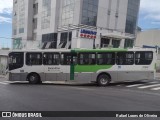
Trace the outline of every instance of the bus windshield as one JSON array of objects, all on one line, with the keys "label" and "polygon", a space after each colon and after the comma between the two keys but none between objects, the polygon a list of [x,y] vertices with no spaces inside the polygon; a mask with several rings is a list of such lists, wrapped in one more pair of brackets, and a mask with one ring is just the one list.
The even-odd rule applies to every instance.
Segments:
[{"label": "bus windshield", "polygon": [[24,61],[24,53],[20,52],[12,52],[14,53],[10,53],[9,56],[9,61],[8,59],[9,63],[9,70],[12,70],[17,69],[23,67]]}]

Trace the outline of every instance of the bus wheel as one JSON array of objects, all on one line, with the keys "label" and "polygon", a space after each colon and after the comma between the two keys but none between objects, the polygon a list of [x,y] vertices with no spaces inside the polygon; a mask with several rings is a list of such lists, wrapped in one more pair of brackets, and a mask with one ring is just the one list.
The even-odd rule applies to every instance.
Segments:
[{"label": "bus wheel", "polygon": [[30,84],[36,84],[40,83],[40,78],[38,74],[34,73],[33,73],[28,76],[28,80]]},{"label": "bus wheel", "polygon": [[102,87],[109,85],[109,84],[111,80],[109,76],[105,74],[103,74],[99,76],[97,80],[98,87],[99,86],[104,86]]}]

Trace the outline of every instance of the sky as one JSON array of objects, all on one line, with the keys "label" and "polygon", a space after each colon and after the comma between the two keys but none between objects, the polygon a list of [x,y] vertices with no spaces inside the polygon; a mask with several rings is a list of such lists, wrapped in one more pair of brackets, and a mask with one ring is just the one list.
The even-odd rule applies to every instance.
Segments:
[{"label": "sky", "polygon": [[[156,29],[160,29],[160,0],[141,0],[139,16],[138,23],[138,27],[139,25],[142,29],[143,30]],[[0,0],[0,43],[0,48],[5,47],[11,47],[11,39],[7,39],[1,38],[1,37],[10,38],[12,37],[12,12],[13,0]]]}]

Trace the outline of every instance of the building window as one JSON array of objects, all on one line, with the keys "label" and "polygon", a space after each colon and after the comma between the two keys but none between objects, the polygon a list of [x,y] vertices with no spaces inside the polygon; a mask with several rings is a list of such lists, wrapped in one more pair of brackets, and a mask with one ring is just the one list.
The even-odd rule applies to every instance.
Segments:
[{"label": "building window", "polygon": [[19,0],[19,33],[24,33],[25,21],[25,1],[23,0]]},{"label": "building window", "polygon": [[69,25],[69,24],[73,24],[74,13],[75,5],[75,0],[63,0],[63,6],[62,10],[63,8],[62,15],[62,26]]},{"label": "building window", "polygon": [[120,46],[120,40],[112,40],[113,49],[114,48],[119,48]]},{"label": "building window", "polygon": [[138,15],[139,8],[140,0],[128,0],[128,7],[127,12],[126,25],[125,32],[128,33],[135,34],[136,27]]},{"label": "building window", "polygon": [[125,42],[125,48],[132,48],[134,43],[134,40],[128,39],[126,39]]},{"label": "building window", "polygon": [[17,4],[17,0],[15,0],[14,3],[15,4]]},{"label": "building window", "polygon": [[37,33],[33,33],[33,40],[36,40],[37,38]]},{"label": "building window", "polygon": [[57,33],[50,33],[48,34],[43,34],[42,37],[43,49],[47,48],[46,49],[52,48],[56,49],[57,47]]},{"label": "building window", "polygon": [[34,15],[38,14],[38,3],[35,3],[33,6]]},{"label": "building window", "polygon": [[110,39],[105,38],[101,38],[101,48],[103,48],[108,47],[110,40]]},{"label": "building window", "polygon": [[42,7],[42,13],[41,18],[42,16],[41,21],[41,27],[42,29],[46,29],[50,27],[50,24],[51,20],[50,22],[51,16],[51,0],[43,0]]},{"label": "building window", "polygon": [[99,0],[84,0],[83,2],[83,6],[82,10],[83,8],[82,13],[82,22],[80,23],[91,26],[96,26],[97,20],[98,6]]},{"label": "building window", "polygon": [[19,33],[24,33],[24,28],[19,28]]},{"label": "building window", "polygon": [[[61,33],[61,35],[59,47],[62,48],[67,48],[68,47],[68,49],[71,49],[71,44],[72,36],[72,32],[67,33],[69,32],[64,32],[66,33]],[[67,42],[68,36],[69,34],[69,40]],[[67,46],[67,45],[68,45],[69,46]]]},{"label": "building window", "polygon": [[[18,14],[18,4],[13,4],[15,5],[14,6],[13,9],[14,7],[13,12],[13,22],[12,20],[13,24],[12,23],[13,27],[13,35],[16,35],[18,33],[16,32],[15,34],[14,30],[19,29],[17,28],[18,16],[17,18]],[[16,3],[17,3],[17,0],[16,1]]]},{"label": "building window", "polygon": [[37,29],[37,18],[34,18],[33,21],[33,28],[36,29]]},{"label": "building window", "polygon": [[21,49],[22,47],[22,38],[14,38],[13,41],[13,49]]},{"label": "building window", "polygon": [[17,34],[17,30],[15,28],[13,31],[13,35],[16,35]]},{"label": "building window", "polygon": [[26,65],[42,65],[42,53],[26,53]]}]

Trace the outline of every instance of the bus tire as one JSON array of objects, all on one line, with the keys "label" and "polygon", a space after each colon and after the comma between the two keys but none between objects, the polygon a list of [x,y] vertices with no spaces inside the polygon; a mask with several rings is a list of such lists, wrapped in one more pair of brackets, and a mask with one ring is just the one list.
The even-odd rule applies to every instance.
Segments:
[{"label": "bus tire", "polygon": [[111,80],[109,76],[105,74],[102,74],[98,76],[97,81],[98,86],[100,86],[104,87],[108,85],[109,85],[109,84]]},{"label": "bus tire", "polygon": [[30,75],[29,73],[28,80],[30,84],[37,84],[41,82],[40,80],[40,76],[39,75],[35,73],[31,73]]}]

